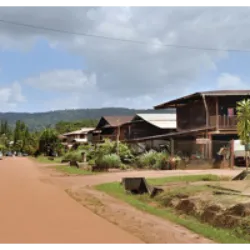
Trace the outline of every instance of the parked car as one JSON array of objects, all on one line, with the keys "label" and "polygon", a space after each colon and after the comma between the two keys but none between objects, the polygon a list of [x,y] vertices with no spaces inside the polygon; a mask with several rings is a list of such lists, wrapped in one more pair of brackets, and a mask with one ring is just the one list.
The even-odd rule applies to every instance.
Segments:
[{"label": "parked car", "polygon": [[13,156],[12,151],[11,153],[10,151],[6,153],[6,156],[11,157]]},{"label": "parked car", "polygon": [[23,154],[21,155],[25,157],[29,155],[27,153],[23,153]]},{"label": "parked car", "polygon": [[4,159],[3,158],[3,154],[4,153],[0,152],[0,160]]}]

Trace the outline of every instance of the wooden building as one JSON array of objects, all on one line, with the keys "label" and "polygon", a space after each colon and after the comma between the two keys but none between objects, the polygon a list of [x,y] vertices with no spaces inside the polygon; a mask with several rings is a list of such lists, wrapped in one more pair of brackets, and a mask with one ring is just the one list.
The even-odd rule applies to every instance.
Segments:
[{"label": "wooden building", "polygon": [[[211,159],[214,157],[221,147],[231,140],[238,138],[237,133],[237,123],[236,110],[237,102],[250,97],[250,90],[228,90],[222,91],[218,91],[198,92],[178,99],[167,102],[156,106],[155,109],[162,109],[175,108],[177,117],[177,132],[164,135],[177,141],[177,144],[179,140],[187,141],[186,150],[190,152],[197,148],[197,142],[204,144],[202,147],[204,157]],[[203,137],[203,140],[199,139]]]},{"label": "wooden building", "polygon": [[62,140],[63,145],[68,145],[66,146],[71,147],[75,144],[87,144],[89,142],[88,139],[88,133],[93,130],[95,129],[93,128],[82,128],[82,129],[74,131],[69,132],[64,134],[60,136],[61,142]]},{"label": "wooden building", "polygon": [[96,126],[95,130],[91,131],[92,137],[92,142],[95,143],[101,142],[105,139],[116,140],[118,136],[120,140],[124,140],[125,136],[125,129],[122,125],[128,122],[130,122],[133,117],[134,116],[103,116],[99,121],[97,126]]},{"label": "wooden building", "polygon": [[171,113],[161,114],[155,114],[149,113],[151,114],[139,114],[135,115],[133,119],[129,122],[123,125],[124,131],[125,141],[131,143],[140,143],[140,148],[157,149],[160,145],[165,144],[165,140],[161,139],[147,140],[148,136],[150,138],[151,136],[160,135],[176,131],[176,114]]}]

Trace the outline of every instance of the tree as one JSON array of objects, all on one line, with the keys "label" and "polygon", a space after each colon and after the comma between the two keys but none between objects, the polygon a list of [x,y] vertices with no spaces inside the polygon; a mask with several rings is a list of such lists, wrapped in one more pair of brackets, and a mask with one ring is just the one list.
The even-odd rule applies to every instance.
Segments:
[{"label": "tree", "polygon": [[40,138],[39,139],[39,151],[44,154],[49,155],[53,152],[56,151],[60,144],[59,141],[57,132],[54,129],[50,128],[46,128],[41,134]]},{"label": "tree", "polygon": [[13,135],[14,142],[13,147],[14,150],[19,151],[23,151],[25,147],[29,142],[30,138],[30,134],[28,128],[25,123],[19,120],[16,123],[16,124]]},{"label": "tree", "polygon": [[248,171],[248,164],[249,166],[248,158],[248,154],[247,152],[249,151],[248,147],[250,143],[250,99],[246,99],[248,100],[243,100],[237,103],[237,128],[238,134],[240,138],[242,144],[246,146],[245,150],[246,167]]},{"label": "tree", "polygon": [[68,132],[75,131],[73,130],[78,130],[84,127],[96,127],[98,120],[88,119],[83,119],[85,120],[77,121],[61,121],[57,123],[56,122],[55,128],[58,133],[61,134]]}]

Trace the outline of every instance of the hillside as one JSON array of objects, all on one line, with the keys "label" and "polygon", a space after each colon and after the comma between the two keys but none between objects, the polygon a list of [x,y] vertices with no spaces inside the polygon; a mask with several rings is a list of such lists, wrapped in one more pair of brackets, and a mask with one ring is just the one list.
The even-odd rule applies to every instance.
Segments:
[{"label": "hillside", "polygon": [[101,116],[126,115],[133,115],[137,113],[174,113],[174,110],[165,110],[161,111],[151,110],[139,110],[123,108],[103,108],[99,109],[87,109],[67,110],[63,110],[53,111],[41,113],[16,113],[12,112],[4,113],[0,113],[0,120],[6,120],[12,127],[17,120],[21,120],[26,123],[30,130],[40,130],[46,126],[50,125],[54,126],[57,122],[62,121],[73,121],[87,119],[100,119]]}]

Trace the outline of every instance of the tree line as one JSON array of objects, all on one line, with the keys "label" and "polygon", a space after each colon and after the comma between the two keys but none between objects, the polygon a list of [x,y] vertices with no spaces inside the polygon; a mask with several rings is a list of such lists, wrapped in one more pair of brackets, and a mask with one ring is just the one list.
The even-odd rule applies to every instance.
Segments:
[{"label": "tree line", "polygon": [[84,127],[95,127],[98,121],[91,119],[84,119],[86,120],[68,122],[62,121],[58,122],[54,127],[48,126],[43,129],[39,131],[30,131],[29,127],[24,122],[20,120],[16,121],[14,128],[10,126],[10,125],[7,121],[3,120],[0,121],[0,151],[5,151],[20,152],[30,154],[28,155],[51,154],[52,152],[56,152],[59,154],[63,153],[64,149],[59,140],[59,135],[68,132],[80,129]]}]

